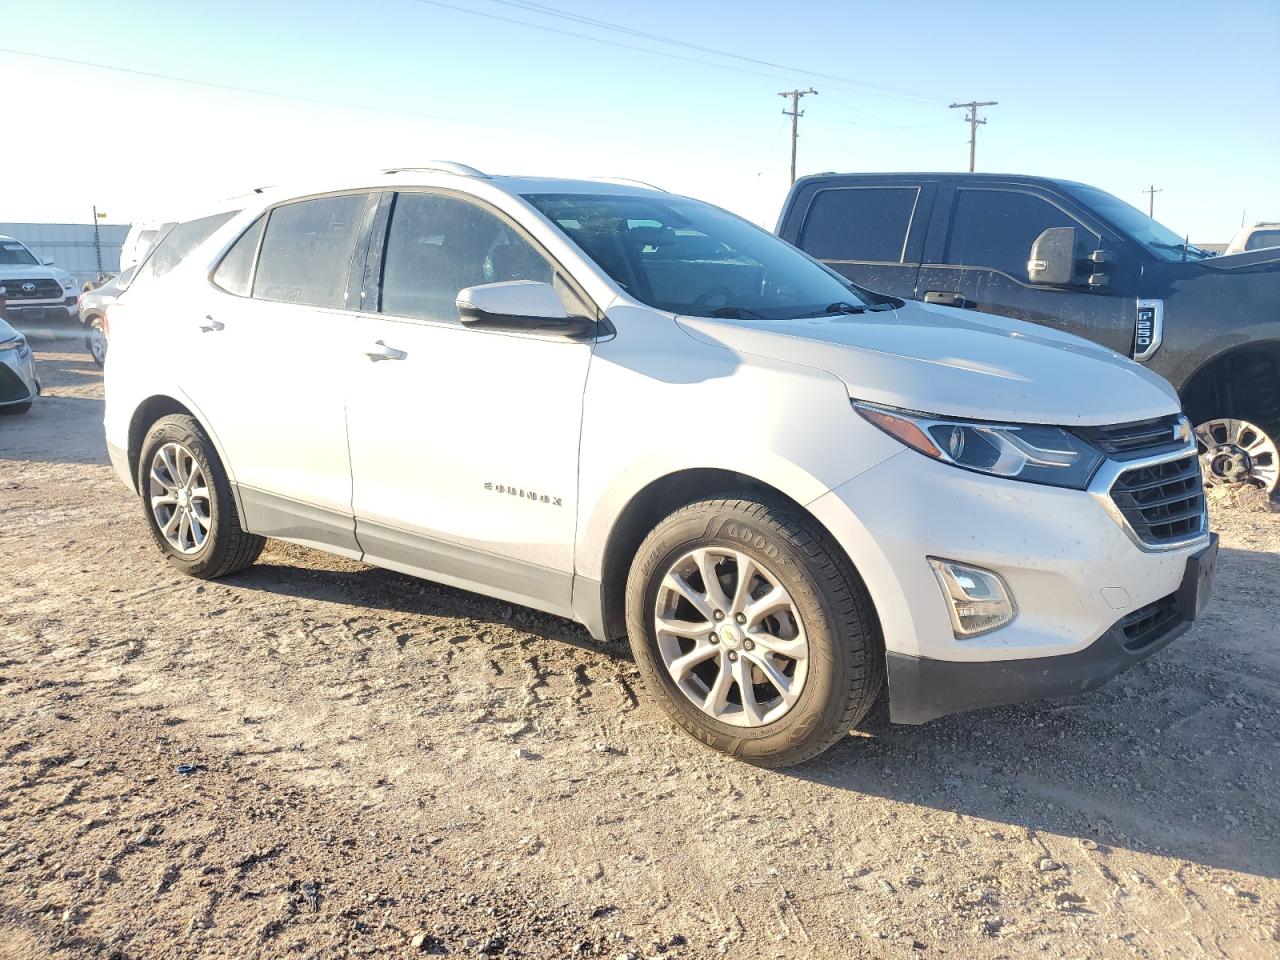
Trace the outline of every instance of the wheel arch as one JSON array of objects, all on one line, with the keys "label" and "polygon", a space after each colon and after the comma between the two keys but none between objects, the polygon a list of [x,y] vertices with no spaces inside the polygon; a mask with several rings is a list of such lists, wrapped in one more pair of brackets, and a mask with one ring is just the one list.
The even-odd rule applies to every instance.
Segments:
[{"label": "wheel arch", "polygon": [[227,475],[237,510],[243,515],[243,506],[234,474],[216,435],[198,413],[190,405],[168,394],[153,394],[137,405],[130,419],[127,443],[127,460],[130,472],[130,483],[138,493],[137,477],[143,442],[152,426],[163,417],[171,415],[183,415],[192,417],[209,438],[223,469]]},{"label": "wheel arch", "polygon": [[785,504],[807,517],[828,539],[832,548],[844,557],[867,598],[875,625],[879,629],[878,614],[874,600],[854,562],[828,527],[800,502],[777,487],[748,474],[719,468],[700,467],[677,470],[651,480],[632,495],[609,529],[601,562],[600,605],[600,620],[606,639],[620,639],[626,635],[625,591],[632,560],[644,539],[661,520],[682,506],[704,498],[728,492],[755,493]]},{"label": "wheel arch", "polygon": [[1274,428],[1280,425],[1280,338],[1233,345],[1213,355],[1201,363],[1187,379],[1179,393],[1184,410],[1195,424],[1211,418],[1225,416],[1249,420],[1263,426]]}]

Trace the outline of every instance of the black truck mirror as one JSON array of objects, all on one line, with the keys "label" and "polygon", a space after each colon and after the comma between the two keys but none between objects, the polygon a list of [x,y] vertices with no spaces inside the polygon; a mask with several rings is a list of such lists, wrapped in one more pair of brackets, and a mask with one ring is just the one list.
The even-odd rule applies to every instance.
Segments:
[{"label": "black truck mirror", "polygon": [[1075,277],[1076,267],[1075,251],[1076,247],[1076,229],[1072,227],[1052,227],[1043,231],[1033,243],[1027,267],[1030,283],[1058,286],[1070,285]]}]

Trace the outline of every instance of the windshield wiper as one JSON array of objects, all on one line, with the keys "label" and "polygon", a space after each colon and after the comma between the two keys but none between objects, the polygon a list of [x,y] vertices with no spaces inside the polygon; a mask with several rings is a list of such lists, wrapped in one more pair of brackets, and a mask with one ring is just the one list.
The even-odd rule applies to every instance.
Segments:
[{"label": "windshield wiper", "polygon": [[824,311],[825,314],[859,314],[867,311],[867,306],[861,305],[854,304],[844,301],[837,301],[827,306]]},{"label": "windshield wiper", "polygon": [[1148,245],[1159,248],[1171,250],[1179,253],[1183,255],[1184,259],[1189,255],[1197,256],[1202,259],[1211,257],[1211,253],[1188,243],[1171,243],[1160,241],[1148,241]]}]

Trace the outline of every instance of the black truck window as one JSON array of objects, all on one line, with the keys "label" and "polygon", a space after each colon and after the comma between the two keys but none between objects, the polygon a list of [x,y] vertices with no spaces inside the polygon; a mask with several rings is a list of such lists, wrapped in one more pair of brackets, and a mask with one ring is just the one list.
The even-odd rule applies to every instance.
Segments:
[{"label": "black truck window", "polygon": [[1079,245],[1086,249],[1096,241],[1096,235],[1082,227],[1079,222],[1053,204],[1032,194],[1005,190],[963,189],[957,191],[947,244],[946,261],[953,265],[995,268],[1023,281],[1027,280],[1027,264],[1032,244],[1043,231],[1051,227],[1072,226],[1077,228]]},{"label": "black truck window", "polygon": [[860,187],[820,190],[809,209],[800,239],[800,247],[817,259],[892,262],[902,262],[907,233],[919,191],[917,187]]}]

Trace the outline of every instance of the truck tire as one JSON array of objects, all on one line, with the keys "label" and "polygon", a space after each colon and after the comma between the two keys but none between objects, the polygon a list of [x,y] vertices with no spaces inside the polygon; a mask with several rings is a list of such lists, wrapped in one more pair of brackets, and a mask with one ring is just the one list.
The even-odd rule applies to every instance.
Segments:
[{"label": "truck tire", "polygon": [[265,538],[243,530],[227,476],[205,431],[192,417],[172,414],[155,421],[145,438],[138,464],[138,487],[148,526],[159,549],[173,566],[190,576],[212,580],[244,569],[254,562],[265,545]]},{"label": "truck tire", "polygon": [[780,767],[802,762],[829,748],[871,709],[885,676],[883,646],[871,601],[848,560],[816,523],[797,507],[747,492],[698,501],[677,509],[653,529],[638,550],[627,582],[626,605],[629,640],[647,689],[679,727],[708,746],[762,767]]},{"label": "truck tire", "polygon": [[1238,487],[1251,486],[1262,489],[1269,494],[1274,492],[1280,479],[1280,452],[1277,448],[1280,432],[1274,427],[1268,429],[1243,419],[1223,417],[1209,420],[1196,426],[1195,431],[1205,487]]}]

